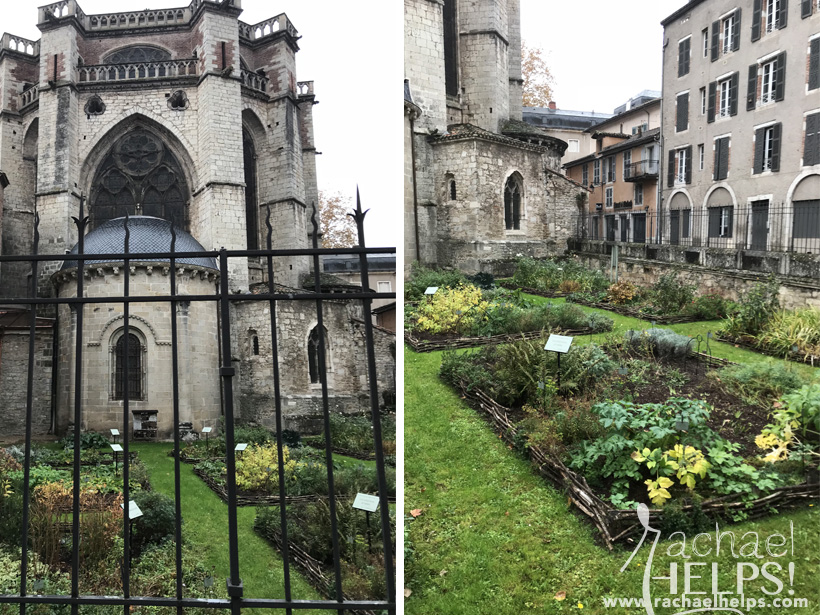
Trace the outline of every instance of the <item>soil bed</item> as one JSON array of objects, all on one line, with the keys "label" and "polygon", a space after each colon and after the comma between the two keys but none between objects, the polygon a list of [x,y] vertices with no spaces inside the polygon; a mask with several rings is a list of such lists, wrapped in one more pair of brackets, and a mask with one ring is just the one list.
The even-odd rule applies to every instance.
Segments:
[{"label": "soil bed", "polygon": [[[433,334],[421,331],[405,332],[405,341],[416,352],[426,352],[457,349],[509,343],[526,339],[535,339],[542,335],[543,331],[536,331],[479,337],[460,337],[449,334]],[[569,330],[553,329],[550,333],[560,335],[571,336],[586,335],[594,333],[591,328],[585,329]]]}]

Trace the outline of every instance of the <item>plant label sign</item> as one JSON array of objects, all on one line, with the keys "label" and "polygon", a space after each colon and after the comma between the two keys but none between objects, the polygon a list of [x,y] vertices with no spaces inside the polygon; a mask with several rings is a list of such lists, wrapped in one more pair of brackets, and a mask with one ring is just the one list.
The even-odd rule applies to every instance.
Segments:
[{"label": "plant label sign", "polygon": [[439,287],[429,287],[425,290],[424,294],[427,295],[434,295],[437,291]]},{"label": "plant label sign", "polygon": [[369,512],[375,512],[379,505],[379,497],[362,493],[357,493],[357,494],[352,506],[357,509]]},{"label": "plant label sign", "polygon": [[566,353],[569,351],[573,338],[568,336],[563,336],[551,334],[549,337],[544,350],[548,351],[552,351],[560,353]]},{"label": "plant label sign", "polygon": [[203,433],[209,433],[212,431],[212,427],[203,427],[202,432]]},{"label": "plant label sign", "polygon": [[119,430],[117,429],[112,429],[114,428],[110,429],[110,432],[112,436],[119,436],[120,434]]},{"label": "plant label sign", "polygon": [[[134,500],[129,500],[129,519],[132,521],[144,515],[141,510],[137,504]],[[125,509],[124,508],[124,504],[120,504],[121,508]]]},{"label": "plant label sign", "polygon": [[117,444],[112,444],[110,445],[111,447],[113,452],[123,452],[124,450],[121,445]]}]

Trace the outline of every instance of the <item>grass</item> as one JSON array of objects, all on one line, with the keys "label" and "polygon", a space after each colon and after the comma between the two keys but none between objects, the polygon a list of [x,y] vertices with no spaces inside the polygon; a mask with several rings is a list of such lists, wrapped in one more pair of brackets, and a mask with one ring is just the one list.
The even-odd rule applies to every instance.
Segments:
[{"label": "grass", "polygon": [[[229,576],[228,529],[228,506],[194,474],[190,464],[181,464],[181,490],[185,537],[198,551],[205,554],[203,562],[208,569],[214,569],[215,582],[224,586],[224,580]],[[240,575],[244,585],[246,598],[259,598],[284,597],[284,578],[283,563],[280,554],[253,530],[256,507],[239,507],[238,512],[238,533],[240,560]],[[153,488],[174,498],[174,459],[167,455],[170,445],[166,443],[136,443],[131,445],[132,450],[137,450],[149,471]],[[323,599],[291,565],[291,579],[292,595],[294,599]]]},{"label": "grass", "polygon": [[[625,548],[610,552],[597,543],[597,530],[569,509],[566,497],[535,474],[526,461],[509,449],[491,430],[479,415],[437,378],[441,353],[417,354],[405,349],[405,510],[420,509],[422,514],[410,523],[405,585],[413,592],[406,602],[407,615],[446,614],[594,613],[645,614],[643,607],[604,608],[603,598],[639,598],[647,551],[644,547],[622,574],[620,570],[630,554]],[[720,528],[733,531],[739,542],[745,532],[758,532],[762,541],[776,531],[788,536],[791,521],[794,526],[794,558],[794,584],[789,586],[788,574],[777,575],[787,583],[781,597],[791,588],[795,597],[810,599],[810,606],[786,611],[806,615],[820,611],[816,578],[820,560],[820,514],[815,507],[772,516],[764,520]],[[688,559],[718,563],[720,591],[734,591],[737,561],[725,550],[719,557]],[[670,562],[679,563],[679,590],[683,589],[683,560],[665,555],[672,543],[661,543],[656,553],[652,574],[668,577]],[[711,344],[714,354],[735,361],[761,360],[761,355],[716,342]],[[673,325],[669,328],[690,335],[717,330],[716,322]],[[616,332],[649,326],[645,321],[608,314],[616,320]],[[710,589],[709,566],[692,570],[705,578],[692,581],[695,592]],[[669,597],[669,587],[652,582],[654,597]],[[775,599],[760,592],[761,583],[755,582],[746,597]],[[784,609],[771,606],[754,609],[759,614],[783,613]],[[671,615],[682,610],[657,607],[657,615]],[[553,597],[563,590],[567,598],[560,602]]]}]

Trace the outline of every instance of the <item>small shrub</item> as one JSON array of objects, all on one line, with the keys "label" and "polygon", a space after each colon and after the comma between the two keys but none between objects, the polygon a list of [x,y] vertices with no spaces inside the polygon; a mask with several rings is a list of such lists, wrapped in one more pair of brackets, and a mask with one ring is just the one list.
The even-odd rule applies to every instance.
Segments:
[{"label": "small shrub", "polygon": [[794,352],[803,357],[812,356],[820,356],[820,309],[809,307],[795,310],[779,310],[772,313],[769,319],[755,338],[756,345],[780,356],[786,356]]},{"label": "small shrub", "polygon": [[[258,492],[275,493],[278,489],[279,480],[278,469],[278,452],[276,443],[267,443],[259,445],[251,445],[236,459],[236,485],[239,490],[250,492]],[[283,461],[286,479],[292,476],[296,468],[296,461],[289,459],[289,451],[288,447],[283,447]]]},{"label": "small shrub", "polygon": [[695,286],[691,285],[685,284],[679,280],[677,272],[671,272],[660,276],[658,280],[652,287],[652,301],[661,313],[666,314],[674,314],[679,312],[687,305],[691,303],[694,297]]},{"label": "small shrub", "polygon": [[484,290],[490,290],[495,288],[495,279],[492,274],[484,272],[480,272],[466,277],[470,283]]},{"label": "small shrub", "polygon": [[692,351],[692,342],[691,338],[676,333],[668,329],[652,328],[638,332],[631,330],[626,332],[626,340],[633,349],[645,354],[650,353],[658,358],[673,357],[685,357]]},{"label": "small shrub", "polygon": [[583,391],[609,375],[617,365],[597,344],[591,343],[584,345],[573,345],[562,361],[561,391],[565,393]]},{"label": "small shrub", "polygon": [[684,308],[684,313],[695,318],[705,320],[714,320],[726,318],[734,308],[734,302],[725,299],[717,293],[709,293],[697,297]]},{"label": "small shrub", "polygon": [[761,332],[768,321],[779,308],[779,286],[773,277],[768,283],[755,285],[752,290],[745,294],[738,304],[736,312],[728,317],[724,330],[731,336],[749,335],[754,336]]},{"label": "small shrub", "polygon": [[621,281],[610,286],[607,292],[607,298],[609,302],[615,305],[621,305],[629,303],[637,296],[637,289],[633,284],[627,281]]},{"label": "small shrub", "polygon": [[478,321],[484,320],[489,303],[482,298],[482,291],[477,287],[470,285],[461,285],[453,289],[441,289],[429,299],[419,304],[416,311],[417,317],[415,327],[420,330],[436,334],[456,333],[461,334],[470,331]]},{"label": "small shrub", "polygon": [[424,292],[429,287],[439,287],[440,289],[453,288],[466,283],[466,278],[459,272],[451,270],[441,270],[431,269],[417,263],[413,263],[410,277],[405,283],[405,300],[410,301],[418,301],[424,299]]},{"label": "small shrub", "polygon": [[259,426],[239,425],[235,425],[234,430],[234,440],[236,443],[263,444],[276,440],[274,434],[266,428]]},{"label": "small shrub", "polygon": [[581,285],[578,281],[574,280],[563,280],[559,285],[558,290],[563,293],[572,293],[577,292],[581,290]]},{"label": "small shrub", "polygon": [[[110,445],[109,439],[105,436],[96,432],[82,432],[80,435],[80,446],[81,450],[96,449],[109,449]],[[60,445],[66,450],[74,450],[74,434],[68,434],[60,440]]]},{"label": "small shrub", "polygon": [[134,494],[133,498],[144,515],[133,524],[134,532],[132,539],[132,546],[137,556],[148,546],[161,543],[166,540],[172,539],[175,533],[175,504],[173,499],[157,491],[143,492]]},{"label": "small shrub", "polygon": [[800,387],[806,383],[805,378],[798,372],[782,362],[774,361],[761,362],[727,367],[710,373],[709,377],[713,378],[720,382],[727,391],[740,397],[747,403],[767,408],[778,398],[784,394]]}]

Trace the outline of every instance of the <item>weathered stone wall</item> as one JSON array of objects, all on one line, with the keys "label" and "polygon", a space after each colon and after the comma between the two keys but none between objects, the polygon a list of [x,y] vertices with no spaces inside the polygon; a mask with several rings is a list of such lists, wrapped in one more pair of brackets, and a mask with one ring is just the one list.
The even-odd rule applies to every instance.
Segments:
[{"label": "weathered stone wall", "polygon": [[[572,216],[576,209],[575,195],[580,189],[561,175],[544,170],[557,164],[553,157],[523,143],[519,146],[478,139],[437,143],[434,147],[437,158],[437,182],[442,199],[438,209],[438,265],[451,266],[467,272],[492,269],[491,262],[515,257],[520,254],[541,257],[563,252],[571,232]],[[523,188],[520,230],[506,230],[504,212],[504,187],[507,180],[515,172],[523,178]],[[456,183],[456,200],[449,200],[447,183],[451,177]]]},{"label": "weathered stone wall", "polygon": [[[6,439],[25,435],[28,375],[29,330],[4,330],[0,329],[0,395],[0,414],[3,418],[3,426],[0,438]],[[52,346],[52,331],[48,329],[38,328],[35,338],[35,351],[32,435],[46,435],[51,427]]]},{"label": "weathered stone wall", "polygon": [[[180,302],[177,307],[180,418],[181,422],[192,422],[198,431],[203,426],[215,426],[221,413],[217,315],[213,302]],[[123,330],[124,320],[123,305],[116,303],[86,305],[83,316],[82,430],[104,431],[122,427],[123,400],[114,399],[114,347]],[[143,398],[128,401],[130,410],[158,409],[158,436],[167,438],[173,431],[172,344],[170,309],[163,303],[135,303],[130,306],[129,331],[139,338],[142,346]],[[74,385],[75,343],[78,327],[76,311],[62,305],[59,310],[59,369],[57,393],[57,431],[62,433],[74,416]],[[134,263],[129,285],[132,296],[170,294],[168,265],[153,263],[143,266]],[[86,274],[86,297],[121,297],[124,289],[124,276],[121,268],[106,266],[90,267]],[[177,274],[178,295],[213,295],[216,291],[216,271],[188,266]],[[56,275],[59,297],[76,297],[76,268]]]}]

